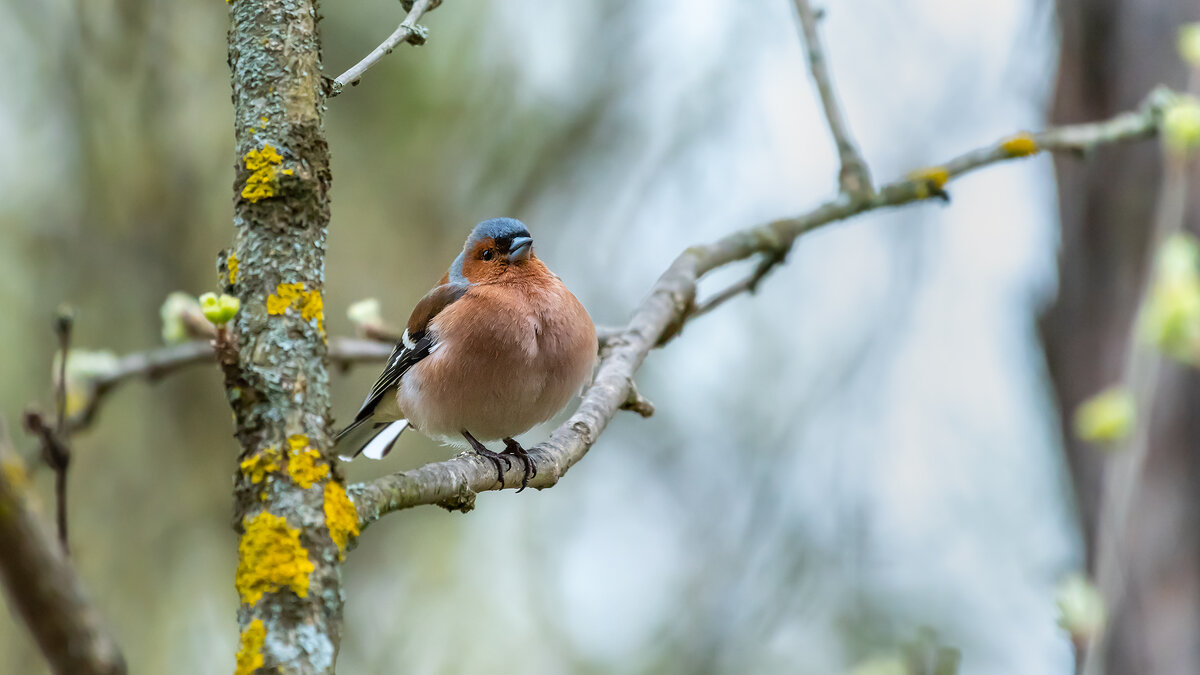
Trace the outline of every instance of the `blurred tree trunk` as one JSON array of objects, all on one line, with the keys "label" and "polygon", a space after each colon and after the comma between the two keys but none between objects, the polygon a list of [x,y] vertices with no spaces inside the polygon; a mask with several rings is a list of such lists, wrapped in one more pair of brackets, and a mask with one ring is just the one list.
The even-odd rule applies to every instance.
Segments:
[{"label": "blurred tree trunk", "polygon": [[238,618],[242,633],[237,672],[333,673],[343,620],[340,564],[348,537],[357,532],[356,516],[331,453],[330,408],[323,309],[324,269],[331,175],[323,121],[325,98],[315,0],[233,0],[229,45],[238,157],[234,196],[235,251],[222,262],[225,289],[239,296],[242,307],[235,320],[236,349],[218,347],[242,453],[235,481],[236,527],[239,531],[237,589],[241,603]]},{"label": "blurred tree trunk", "polygon": [[[1146,144],[1102,148],[1103,162],[1056,158],[1062,227],[1058,297],[1044,315],[1041,327],[1050,374],[1057,391],[1067,454],[1074,481],[1090,569],[1095,570],[1097,518],[1105,456],[1071,437],[1071,412],[1084,398],[1118,381],[1141,282],[1161,174],[1159,149]],[[1200,674],[1200,452],[1200,380],[1195,371],[1166,363],[1159,385],[1156,409],[1150,414],[1142,410],[1138,422],[1151,425],[1149,453],[1122,547],[1127,593],[1117,615],[1110,618],[1111,634],[1106,661],[1108,674]],[[1188,74],[1175,49],[1178,26],[1198,18],[1196,0],[1060,0],[1061,62],[1052,122],[1063,123],[1099,118],[1133,106],[1159,82],[1181,90]],[[1187,229],[1197,232],[1197,211],[1189,203]],[[1193,183],[1190,195],[1193,202],[1200,192]]]}]

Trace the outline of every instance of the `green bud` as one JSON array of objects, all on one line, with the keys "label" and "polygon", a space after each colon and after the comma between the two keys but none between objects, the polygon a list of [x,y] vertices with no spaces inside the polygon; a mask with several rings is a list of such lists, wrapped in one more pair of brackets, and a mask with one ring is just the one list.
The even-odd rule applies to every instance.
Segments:
[{"label": "green bud", "polygon": [[357,326],[379,326],[383,324],[380,301],[375,298],[368,298],[356,302],[349,306],[347,310],[347,315],[352,322]]},{"label": "green bud", "polygon": [[1119,387],[1112,387],[1086,400],[1076,409],[1074,417],[1074,426],[1077,437],[1084,441],[1095,442],[1111,442],[1120,440],[1128,436],[1134,425],[1136,416],[1135,403],[1129,392]]},{"label": "green bud", "polygon": [[162,322],[162,337],[165,344],[176,344],[184,342],[190,337],[185,320],[186,313],[199,311],[199,304],[194,296],[179,291],[169,294],[160,308],[160,315]]},{"label": "green bud", "polygon": [[1138,319],[1139,337],[1169,356],[1186,363],[1196,363],[1200,358],[1200,246],[1191,235],[1175,234],[1167,240],[1158,254],[1150,293]]},{"label": "green bud", "polygon": [[1080,641],[1086,641],[1100,633],[1104,628],[1107,617],[1106,604],[1100,592],[1092,582],[1081,574],[1072,574],[1061,583],[1057,592],[1057,603],[1059,610],[1059,625],[1070,633],[1073,639]]},{"label": "green bud", "polygon": [[1181,26],[1178,35],[1178,50],[1181,57],[1184,61],[1193,67],[1200,67],[1200,23],[1189,23]]},{"label": "green bud", "polygon": [[215,325],[221,326],[227,323],[235,316],[240,307],[240,302],[236,297],[224,294],[218,295],[210,292],[202,295],[199,299],[201,310],[206,318]]},{"label": "green bud", "polygon": [[1175,98],[1168,104],[1163,112],[1162,126],[1163,140],[1169,150],[1179,153],[1185,153],[1194,150],[1200,143],[1200,103],[1193,96],[1182,95]]}]

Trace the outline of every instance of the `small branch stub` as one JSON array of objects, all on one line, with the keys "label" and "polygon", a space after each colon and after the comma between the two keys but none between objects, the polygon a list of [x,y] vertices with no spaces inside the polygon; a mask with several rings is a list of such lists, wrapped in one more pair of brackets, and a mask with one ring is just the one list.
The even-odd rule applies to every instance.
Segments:
[{"label": "small branch stub", "polygon": [[838,102],[818,30],[818,22],[822,15],[814,11],[809,0],[795,0],[807,53],[809,71],[816,87],[824,110],[824,114],[839,155],[840,167],[838,179],[840,190],[845,194],[853,196],[866,196],[872,194],[873,188],[868,168],[853,139]]},{"label": "small branch stub", "polygon": [[330,82],[327,91],[327,96],[332,97],[341,93],[347,85],[353,86],[357,85],[364,73],[402,44],[407,43],[416,46],[424,45],[428,37],[428,29],[417,23],[426,12],[435,8],[441,4],[441,0],[402,0],[403,6],[408,13],[396,30],[369,54],[359,62]]}]

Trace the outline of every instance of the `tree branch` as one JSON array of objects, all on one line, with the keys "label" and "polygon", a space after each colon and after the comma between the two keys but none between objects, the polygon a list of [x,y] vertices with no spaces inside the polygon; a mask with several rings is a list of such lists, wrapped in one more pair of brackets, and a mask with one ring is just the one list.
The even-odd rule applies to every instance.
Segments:
[{"label": "tree branch", "polygon": [[[592,386],[586,392],[576,412],[544,442],[529,450],[538,472],[528,485],[541,489],[551,487],[592,447],[616,413],[630,402],[634,376],[650,350],[671,340],[686,322],[745,289],[750,291],[775,263],[760,265],[755,274],[697,307],[694,301],[698,279],[715,268],[759,254],[778,261],[790,248],[796,238],[809,231],[869,211],[935,198],[947,198],[944,185],[958,175],[999,161],[1032,155],[1042,150],[1085,153],[1100,145],[1144,139],[1157,133],[1161,108],[1169,92],[1154,91],[1138,111],[1125,113],[1103,122],[1066,126],[1036,134],[1020,134],[957,157],[941,165],[915,171],[906,179],[883,186],[878,192],[863,197],[844,193],[806,214],[735,232],[717,241],[685,250],[659,279],[623,329],[609,336],[601,352],[601,360]],[[496,481],[495,466],[473,453],[464,453],[452,459],[350,486],[362,529],[386,513],[425,504],[436,504],[452,510],[470,510],[477,492],[520,487],[523,471],[515,465],[503,474],[503,484]]]},{"label": "tree branch", "polygon": [[405,4],[411,6],[405,18],[392,34],[366,57],[333,80],[328,96],[332,97],[341,93],[346,85],[356,86],[364,73],[403,42],[419,46],[425,43],[428,33],[426,28],[417,24],[422,15],[440,5],[442,0],[411,0]]},{"label": "tree branch", "polygon": [[[120,357],[113,369],[98,376],[91,381],[91,389],[84,408],[68,420],[68,429],[72,432],[83,429],[93,423],[105,398],[122,384],[137,380],[152,382],[195,365],[213,363],[215,359],[213,344],[208,340],[196,340],[180,344],[132,353]],[[330,339],[329,358],[333,365],[344,371],[358,364],[383,362],[390,354],[394,344],[359,338],[335,337]]]},{"label": "tree branch", "polygon": [[0,429],[0,577],[6,588],[13,611],[23,619],[55,674],[120,675],[126,672],[123,658],[115,641],[105,628],[99,614],[90,604],[62,549],[35,513],[26,492],[28,488],[24,466],[8,444],[7,436]]},{"label": "tree branch", "polygon": [[839,185],[842,192],[853,195],[871,193],[872,186],[869,170],[854,142],[839,105],[827,66],[824,50],[817,28],[818,17],[808,0],[793,0],[798,13],[806,49],[809,71],[819,94],[829,128],[835,142],[840,162]]}]

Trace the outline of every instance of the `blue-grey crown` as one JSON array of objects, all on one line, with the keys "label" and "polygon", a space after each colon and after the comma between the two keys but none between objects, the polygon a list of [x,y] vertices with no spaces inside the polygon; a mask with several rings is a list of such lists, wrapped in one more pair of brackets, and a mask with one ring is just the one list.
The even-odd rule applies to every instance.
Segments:
[{"label": "blue-grey crown", "polygon": [[525,224],[514,218],[494,218],[483,221],[476,225],[468,239],[465,248],[469,249],[480,240],[489,238],[494,239],[501,250],[506,251],[509,243],[516,237],[527,237],[531,236]]}]

